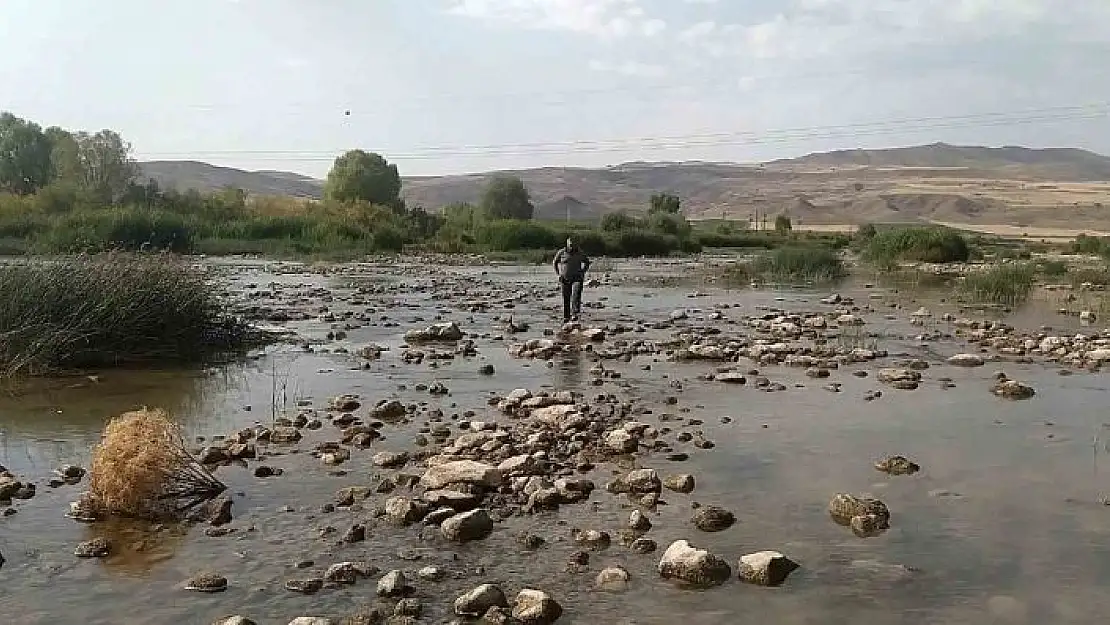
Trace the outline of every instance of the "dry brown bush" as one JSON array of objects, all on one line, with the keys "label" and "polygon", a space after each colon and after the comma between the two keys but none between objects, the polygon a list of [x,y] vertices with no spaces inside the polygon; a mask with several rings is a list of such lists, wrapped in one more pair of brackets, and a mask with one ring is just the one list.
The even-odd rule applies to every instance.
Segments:
[{"label": "dry brown bush", "polygon": [[101,442],[94,450],[90,473],[90,495],[99,513],[160,520],[180,518],[195,506],[221,493],[226,487],[200,464],[186,449],[179,427],[161,410],[144,408],[114,417],[106,427]]}]

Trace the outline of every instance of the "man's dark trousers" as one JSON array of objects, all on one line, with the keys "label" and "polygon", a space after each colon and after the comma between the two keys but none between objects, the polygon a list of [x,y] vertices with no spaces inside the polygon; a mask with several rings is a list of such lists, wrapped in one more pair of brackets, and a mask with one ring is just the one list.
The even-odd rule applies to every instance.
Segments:
[{"label": "man's dark trousers", "polygon": [[563,317],[566,321],[581,314],[581,301],[583,285],[583,277],[566,279],[560,279],[563,303]]}]

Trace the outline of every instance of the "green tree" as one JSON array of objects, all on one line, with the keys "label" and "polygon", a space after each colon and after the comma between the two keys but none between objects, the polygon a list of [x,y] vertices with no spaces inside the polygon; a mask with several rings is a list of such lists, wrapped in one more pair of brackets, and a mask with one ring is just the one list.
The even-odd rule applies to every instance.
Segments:
[{"label": "green tree", "polygon": [[775,217],[774,227],[777,234],[786,235],[792,231],[792,223],[789,217],[783,213]]},{"label": "green tree", "polygon": [[497,175],[490,181],[485,191],[481,204],[482,210],[487,217],[494,219],[505,219],[530,220],[534,214],[534,206],[531,201],[529,192],[520,177],[505,175]]},{"label": "green tree", "polygon": [[336,202],[347,203],[361,201],[390,207],[397,211],[403,206],[400,197],[402,182],[397,167],[378,154],[355,149],[351,150],[336,158],[326,180],[325,189],[325,197]]},{"label": "green tree", "polygon": [[52,180],[54,171],[51,162],[51,142],[39,125],[17,117],[9,112],[0,113],[0,190],[22,195],[26,195],[36,192]]},{"label": "green tree", "polygon": [[56,180],[71,184],[83,184],[83,175],[78,145],[75,136],[71,132],[56,126],[51,126],[44,131],[51,145],[51,161]]},{"label": "green tree", "polygon": [[[81,176],[81,184],[97,200],[104,203],[114,203],[119,201],[139,174],[138,164],[131,157],[131,145],[123,140],[121,136],[114,131],[105,129],[93,134],[80,132],[73,135],[76,146]],[[55,157],[62,158],[57,153]]]},{"label": "green tree", "polygon": [[681,213],[681,201],[678,196],[668,193],[657,193],[652,195],[649,210],[649,214],[666,214],[677,215]]}]

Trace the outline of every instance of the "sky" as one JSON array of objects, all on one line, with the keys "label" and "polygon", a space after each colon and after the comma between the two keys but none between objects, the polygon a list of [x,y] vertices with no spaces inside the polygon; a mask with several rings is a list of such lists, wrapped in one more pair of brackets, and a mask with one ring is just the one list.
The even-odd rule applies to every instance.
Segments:
[{"label": "sky", "polygon": [[964,144],[1080,147],[1110,153],[1110,0],[188,0],[1,0],[0,5],[0,108],[44,125],[95,131],[106,127],[120,132],[141,160],[199,160],[238,168],[286,170],[322,177],[338,154],[355,147],[380,153],[410,176],[549,166],[603,166],[631,161],[761,161],[835,149],[900,146],[943,141]]}]

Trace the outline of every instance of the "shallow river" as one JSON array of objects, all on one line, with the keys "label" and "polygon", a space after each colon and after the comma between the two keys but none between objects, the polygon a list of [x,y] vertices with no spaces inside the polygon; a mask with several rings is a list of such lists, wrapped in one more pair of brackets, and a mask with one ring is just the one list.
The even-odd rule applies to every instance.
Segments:
[{"label": "shallow river", "polygon": [[[281,285],[281,296],[266,305],[310,311],[312,319],[284,323],[315,344],[275,346],[243,362],[207,371],[107,372],[88,378],[37,383],[0,397],[0,464],[40,486],[36,498],[15,503],[16,514],[0,518],[0,615],[10,624],[201,624],[234,613],[277,625],[302,615],[341,617],[373,602],[374,580],[305,597],[281,587],[309,559],[315,571],[342,560],[368,560],[385,571],[437,565],[451,573],[444,582],[414,582],[426,610],[419,622],[446,623],[453,597],[482,582],[501,582],[510,598],[523,586],[550,592],[567,610],[560,623],[588,624],[847,623],[887,624],[1082,623],[1099,622],[1110,609],[1110,509],[1098,502],[1109,490],[1106,374],[1059,375],[1056,367],[998,361],[972,370],[947,366],[943,358],[970,349],[958,339],[918,342],[908,314],[923,304],[939,315],[947,305],[933,297],[912,302],[876,288],[839,287],[875,311],[860,313],[889,359],[835,369],[829,381],[806,378],[802,369],[771,366],[761,372],[788,388],[776,393],[698,380],[713,364],[670,364],[663,355],[605,362],[622,376],[593,388],[587,355],[547,362],[511,359],[496,315],[530,323],[529,338],[554,325],[556,298],[530,300],[532,289],[550,287],[547,268],[349,266],[339,275],[235,262],[218,266],[238,295]],[[356,452],[337,477],[306,451],[336,434],[330,426],[306,436],[297,453],[267,457],[265,463],[285,470],[282,476],[259,480],[244,466],[216,470],[234,495],[235,533],[209,538],[201,526],[150,533],[124,523],[81,525],[63,515],[83,486],[45,487],[52,470],[68,462],[85,466],[107,418],[144,405],[172,410],[193,437],[230,433],[302,403],[322,408],[334,394],[356,393],[370,403],[387,397],[439,406],[448,416],[474,410],[478,419],[502,419],[486,400],[517,388],[612,392],[653,408],[649,423],[665,412],[700,419],[713,450],[677,445],[691,457],[682,464],[647,454],[636,461],[664,473],[692,473],[698,481],[693,495],[665,493],[649,534],[662,548],[682,537],[735,563],[742,554],[767,549],[781,550],[803,566],[774,590],[730,582],[706,592],[680,589],[657,578],[658,554],[636,555],[617,543],[593,556],[584,572],[567,572],[571,528],[607,530],[616,537],[632,510],[627,501],[598,489],[586,504],[508,519],[484,542],[449,546],[416,528],[372,525],[366,542],[340,547],[326,526],[343,531],[388,495],[374,495],[362,511],[319,512],[343,486],[370,484],[371,475],[392,473],[370,465],[373,452],[408,450],[424,419],[389,427],[370,450]],[[586,322],[598,325],[666,320],[677,308],[690,310],[688,324],[730,327],[707,316],[720,303],[731,320],[772,307],[795,312],[829,310],[818,301],[829,291],[722,290],[703,280],[673,288],[617,279],[631,275],[691,275],[689,267],[662,264],[648,267],[612,266],[613,283],[586,290]],[[477,334],[478,357],[409,366],[399,360],[402,333],[442,318]],[[836,492],[872,492],[892,509],[891,530],[876,538],[860,539],[830,521],[825,506]],[[920,389],[902,392],[878,384],[872,373],[901,355],[929,360]],[[692,501],[735,511],[739,522],[727,531],[708,534],[689,525]],[[1003,401],[988,393],[993,373],[1001,369],[1038,390],[1029,401]],[[632,575],[632,586],[622,595],[593,590],[596,572],[611,564],[623,564]],[[225,593],[204,596],[180,589],[184,578],[210,569],[231,580]],[[373,310],[342,341],[328,341],[328,331],[345,323],[318,320],[325,307],[331,312]],[[874,461],[888,454],[907,455],[923,467],[914,476],[890,477],[873,469]],[[119,552],[104,560],[77,560],[74,545],[96,536],[111,536]],[[1036,304],[1016,313],[1020,324],[1082,328]],[[370,342],[393,348],[366,368],[339,347],[355,349]],[[523,551],[515,537],[526,529],[548,539],[540,552]],[[432,278],[460,283],[451,299],[433,299]],[[471,313],[455,307],[468,298],[495,302],[488,311]],[[414,386],[442,381],[452,394],[436,398]],[[617,469],[603,463],[590,477],[601,487]],[[636,338],[668,339],[674,330],[649,330]],[[352,287],[400,285],[352,296]],[[489,363],[497,370],[492,378],[479,375],[478,366]],[[520,293],[520,305],[509,311],[502,303]],[[839,394],[822,388],[832,380],[843,384]],[[862,399],[873,389],[884,392],[875,402]]]}]

